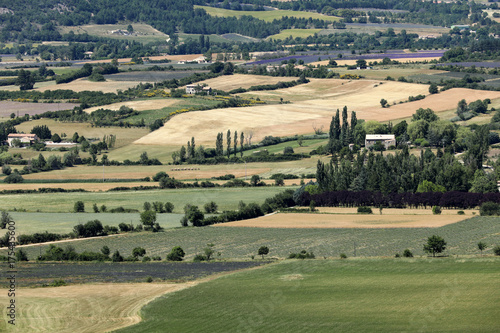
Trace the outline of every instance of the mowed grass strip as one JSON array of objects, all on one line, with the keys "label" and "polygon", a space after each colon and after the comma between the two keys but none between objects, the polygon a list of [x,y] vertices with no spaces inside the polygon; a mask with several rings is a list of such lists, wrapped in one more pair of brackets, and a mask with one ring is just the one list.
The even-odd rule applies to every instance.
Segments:
[{"label": "mowed grass strip", "polygon": [[206,6],[199,6],[195,5],[194,7],[204,9],[208,14],[212,16],[223,17],[232,17],[251,16],[258,19],[263,20],[267,22],[271,22],[276,19],[280,19],[284,16],[310,19],[308,18],[324,20],[332,22],[339,21],[340,18],[332,16],[323,15],[318,13],[302,11],[281,10],[263,11],[238,11],[212,7]]},{"label": "mowed grass strip", "polygon": [[468,331],[496,332],[500,323],[497,313],[498,293],[491,291],[496,290],[500,271],[500,258],[463,260],[449,259],[399,259],[286,261],[259,269],[230,275],[169,295],[161,297],[145,306],[140,313],[144,322],[119,331],[124,332],[293,332],[404,332]]}]

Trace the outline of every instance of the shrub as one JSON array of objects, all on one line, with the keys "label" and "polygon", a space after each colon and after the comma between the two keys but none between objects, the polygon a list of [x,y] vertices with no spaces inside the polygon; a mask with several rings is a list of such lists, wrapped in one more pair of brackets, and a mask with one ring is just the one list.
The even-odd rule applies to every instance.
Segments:
[{"label": "shrub", "polygon": [[402,256],[398,253],[396,253],[395,256],[395,258],[399,258]]},{"label": "shrub", "polygon": [[373,214],[373,212],[371,208],[366,206],[361,206],[357,208],[357,213],[362,214]]},{"label": "shrub", "polygon": [[459,215],[465,215],[465,212],[462,210],[461,210],[456,213]]},{"label": "shrub", "polygon": [[19,173],[15,172],[11,174],[4,178],[4,182],[7,183],[22,183],[24,180],[22,176]]},{"label": "shrub", "polygon": [[288,258],[291,259],[314,259],[315,257],[315,256],[312,251],[310,253],[305,250],[300,251],[302,252],[296,253],[291,253]]},{"label": "shrub", "polygon": [[412,257],[413,257],[413,253],[408,249],[405,249],[403,253],[403,256],[407,258]]},{"label": "shrub", "polygon": [[112,256],[112,261],[115,262],[120,262],[124,261],[124,259],[120,254],[118,250],[114,252]]},{"label": "shrub", "polygon": [[193,258],[194,263],[195,262],[197,262],[206,261],[207,259],[204,255],[198,254]]},{"label": "shrub", "polygon": [[182,261],[184,256],[185,256],[185,252],[183,250],[180,246],[175,246],[167,256],[166,259],[169,261]]},{"label": "shrub", "polygon": [[500,245],[499,247],[498,245],[494,247],[493,250],[494,254],[498,256],[500,256]]},{"label": "shrub", "polygon": [[347,257],[348,256],[344,253],[341,253],[340,256],[341,259],[346,259]]},{"label": "shrub", "polygon": [[76,203],[75,201],[74,208],[74,212],[84,212],[85,210],[85,206],[83,201],[77,201]]},{"label": "shrub", "polygon": [[483,216],[487,216],[500,215],[500,204],[492,202],[486,202],[482,204],[480,208],[480,215]]},{"label": "shrub", "polygon": [[432,213],[435,215],[440,215],[441,213],[441,207],[439,206],[433,206],[432,209]]}]

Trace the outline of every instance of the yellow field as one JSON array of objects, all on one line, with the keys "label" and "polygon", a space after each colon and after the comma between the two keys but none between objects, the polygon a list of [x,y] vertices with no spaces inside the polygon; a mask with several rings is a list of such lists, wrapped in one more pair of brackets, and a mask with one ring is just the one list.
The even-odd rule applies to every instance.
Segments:
[{"label": "yellow field", "polygon": [[[138,323],[140,319],[139,312],[142,307],[154,299],[166,293],[178,291],[194,285],[199,282],[188,282],[186,283],[149,283],[129,284],[125,283],[115,284],[76,285],[46,288],[28,288],[16,290],[16,303],[18,310],[15,328],[8,326],[8,332],[66,332],[70,333],[85,332],[107,332]],[[7,319],[6,311],[2,311],[1,320],[6,322],[0,324],[0,331],[5,332]],[[0,297],[0,304],[8,304],[7,291],[3,288]]]},{"label": "yellow field", "polygon": [[270,84],[275,84],[279,82],[286,82],[298,79],[294,77],[274,77],[258,75],[251,75],[235,74],[230,76],[219,76],[219,77],[199,82],[199,84],[206,84],[212,88],[222,90],[229,91],[233,89],[239,88],[243,88],[247,89],[252,86]]},{"label": "yellow field", "polygon": [[[426,61],[437,60],[441,58],[439,57],[430,57],[426,58],[409,58],[393,59],[398,61],[401,63],[422,62]],[[352,59],[350,60],[335,60],[339,66],[343,66],[347,65],[348,66],[355,65],[357,60]],[[322,60],[324,61],[319,61],[311,63],[310,64],[315,66],[320,65],[324,65],[324,66],[328,65],[329,61],[330,60]],[[382,61],[384,57],[382,56],[379,58],[373,59],[369,59],[368,58],[367,63],[372,62],[376,62],[374,61],[380,62]],[[368,72],[365,69],[364,72]],[[435,73],[437,72],[432,72]]]},{"label": "yellow field", "polygon": [[382,215],[340,214],[279,213],[254,219],[218,224],[214,226],[221,227],[248,227],[271,228],[410,228],[439,227],[464,220],[472,216],[462,215],[442,215],[420,214],[410,215],[404,214],[385,214],[385,209]]},{"label": "yellow field", "polygon": [[[55,81],[45,82],[35,84],[35,90],[38,91],[54,90],[59,89],[68,90],[72,90],[76,92],[87,91],[101,91],[104,93],[115,93],[119,90],[127,90],[128,88],[132,88],[138,85],[138,81],[116,81],[108,80],[104,82],[92,82],[85,78],[81,78],[68,83],[59,84],[55,84]],[[19,87],[14,87],[17,89]]]},{"label": "yellow field", "polygon": [[116,103],[103,106],[94,107],[90,108],[84,110],[85,112],[90,113],[99,109],[103,108],[115,111],[119,110],[121,106],[126,106],[132,108],[137,111],[141,111],[159,109],[170,106],[175,104],[180,100],[170,99],[149,99],[145,100],[122,102]]}]

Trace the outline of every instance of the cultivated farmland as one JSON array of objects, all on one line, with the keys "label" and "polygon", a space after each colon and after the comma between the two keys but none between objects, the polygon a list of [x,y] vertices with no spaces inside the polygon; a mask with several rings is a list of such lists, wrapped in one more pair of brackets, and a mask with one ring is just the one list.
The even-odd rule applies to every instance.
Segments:
[{"label": "cultivated farmland", "polygon": [[317,13],[302,11],[279,10],[265,11],[237,11],[211,7],[205,6],[193,6],[196,8],[201,8],[205,10],[209,15],[221,17],[240,17],[244,15],[252,16],[258,19],[263,20],[267,22],[271,22],[275,19],[279,19],[284,16],[300,18],[307,18],[318,19],[333,22],[340,20],[338,17],[324,15]]},{"label": "cultivated farmland", "polygon": [[[408,260],[332,260],[300,261],[292,260],[254,270],[223,277],[158,299],[146,306],[142,313],[144,322],[118,332],[185,332],[189,331],[206,332],[222,331],[227,332],[246,331],[267,332],[376,332],[469,331],[471,327],[481,332],[496,332],[499,322],[495,305],[497,301],[496,281],[500,275],[500,260],[496,258],[481,259]],[[215,304],[217,316],[213,316]]]},{"label": "cultivated farmland", "polygon": [[316,214],[294,213],[279,213],[263,217],[241,221],[232,222],[215,225],[222,227],[249,227],[272,228],[426,228],[430,228],[439,227],[467,219],[468,217],[464,215],[439,215],[430,217],[425,215],[392,215],[388,216],[380,215],[366,215],[362,216],[354,214],[345,215],[341,214]]},{"label": "cultivated farmland", "polygon": [[21,117],[28,113],[31,116],[36,114],[40,114],[49,111],[56,111],[72,109],[79,104],[69,103],[26,103],[7,101],[0,101],[0,118],[9,117],[13,113],[17,116]]}]

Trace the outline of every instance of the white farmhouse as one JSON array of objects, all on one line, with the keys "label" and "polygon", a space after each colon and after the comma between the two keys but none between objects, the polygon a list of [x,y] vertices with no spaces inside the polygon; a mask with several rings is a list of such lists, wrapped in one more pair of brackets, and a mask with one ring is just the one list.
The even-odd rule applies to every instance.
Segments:
[{"label": "white farmhouse", "polygon": [[387,150],[390,146],[396,146],[396,144],[395,135],[393,134],[384,135],[380,134],[367,134],[365,138],[365,148],[369,148],[378,142],[381,142]]}]

